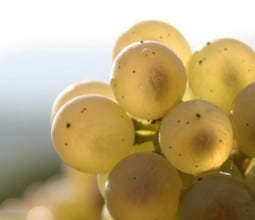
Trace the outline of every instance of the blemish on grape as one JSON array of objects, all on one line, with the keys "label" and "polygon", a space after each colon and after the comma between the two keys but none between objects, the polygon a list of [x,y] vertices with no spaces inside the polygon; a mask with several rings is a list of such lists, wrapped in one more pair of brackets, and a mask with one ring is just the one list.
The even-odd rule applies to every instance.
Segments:
[{"label": "blemish on grape", "polygon": [[85,106],[81,111],[81,113],[84,113],[87,109]]},{"label": "blemish on grape", "polygon": [[66,124],[66,128],[70,128],[71,127],[71,123],[67,122]]},{"label": "blemish on grape", "polygon": [[199,118],[202,116],[198,113],[196,113],[196,117]]}]

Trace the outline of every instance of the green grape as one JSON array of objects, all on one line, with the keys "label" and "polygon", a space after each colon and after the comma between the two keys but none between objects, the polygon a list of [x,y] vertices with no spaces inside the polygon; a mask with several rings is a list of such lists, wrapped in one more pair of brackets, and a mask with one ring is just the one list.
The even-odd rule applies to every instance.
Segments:
[{"label": "green grape", "polygon": [[162,220],[173,220],[177,213],[180,195],[182,190],[182,182],[176,169],[164,158],[160,155],[149,152],[138,152],[130,155],[119,162],[111,171],[106,182],[105,195],[105,202],[108,210],[114,220],[155,220],[153,219]]},{"label": "green grape", "polygon": [[233,133],[231,123],[226,114],[218,107],[206,101],[200,100],[190,100],[176,105],[162,120],[159,132],[159,143],[162,152],[171,163],[178,169],[183,172],[195,175],[201,174],[201,173],[216,169],[223,164],[226,159],[230,156],[233,144]]},{"label": "green grape", "polygon": [[147,41],[142,43],[138,42],[132,44],[126,47],[116,58],[112,65],[111,78],[111,84],[115,98],[118,102],[127,112],[136,117],[144,119],[156,119],[160,118],[172,107],[181,100],[183,95],[184,95],[186,83],[186,74],[185,69],[181,61],[171,49],[158,42]]},{"label": "green grape", "polygon": [[63,105],[57,113],[53,120],[51,133],[53,143],[57,152],[63,161],[72,168],[85,172],[104,172],[110,169],[122,158],[129,154],[133,146],[135,133],[132,121],[121,107],[113,101],[101,95],[82,95],[69,101]]},{"label": "green grape", "polygon": [[249,187],[254,194],[255,196],[255,164],[249,171],[246,175],[244,179],[245,184]]},{"label": "green grape", "polygon": [[255,80],[255,53],[249,46],[242,42],[234,39],[225,38],[223,39],[219,39],[207,44],[200,50],[193,54],[187,67],[188,82],[195,96],[199,98],[207,100],[217,105],[228,113],[230,112],[232,103],[234,98],[240,90]]},{"label": "green grape", "polygon": [[179,211],[179,220],[188,220],[192,219],[199,220],[248,220],[255,219],[255,197],[245,185],[243,182],[239,181],[231,176],[223,173],[214,173],[203,176],[199,179],[189,190],[184,193],[180,202]]},{"label": "green grape", "polygon": [[233,126],[234,133],[237,143],[237,145],[238,149],[248,155],[254,157],[255,155],[255,82],[253,82],[241,90],[234,99],[232,113],[231,117]]},{"label": "green grape", "polygon": [[98,81],[79,81],[74,83],[73,83],[61,91],[56,98],[53,104],[51,111],[51,117],[52,121],[55,115],[62,105],[71,99],[76,97],[80,95],[89,94],[99,94],[104,95],[114,100],[112,91],[110,85],[106,83]]},{"label": "green grape", "polygon": [[163,43],[175,51],[183,62],[186,65],[191,55],[191,49],[189,44],[185,38],[182,33],[173,26],[167,23],[161,21],[155,20],[144,20],[133,25],[127,30],[119,36],[114,46],[113,53],[113,58],[115,58],[120,51],[125,47],[130,44],[139,41],[149,40],[158,41]]}]

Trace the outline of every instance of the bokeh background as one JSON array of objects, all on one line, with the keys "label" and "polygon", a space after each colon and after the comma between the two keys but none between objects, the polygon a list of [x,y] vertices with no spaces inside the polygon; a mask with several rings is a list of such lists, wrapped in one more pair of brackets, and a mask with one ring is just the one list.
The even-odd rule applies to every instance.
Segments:
[{"label": "bokeh background", "polygon": [[55,152],[51,143],[50,132],[50,112],[52,103],[59,92],[71,83],[81,80],[95,80],[108,81],[111,65],[111,51],[118,36],[127,28],[136,22],[146,19],[158,19],[169,23],[175,26],[182,32],[189,42],[193,50],[200,49],[206,42],[222,37],[229,37],[236,38],[245,42],[255,49],[255,16],[253,2],[248,0],[196,0],[190,1],[186,0],[159,0],[155,1],[143,0],[114,1],[86,0],[0,0],[0,202],[7,198],[19,196],[31,182],[44,180],[60,171],[61,167],[61,162]]}]

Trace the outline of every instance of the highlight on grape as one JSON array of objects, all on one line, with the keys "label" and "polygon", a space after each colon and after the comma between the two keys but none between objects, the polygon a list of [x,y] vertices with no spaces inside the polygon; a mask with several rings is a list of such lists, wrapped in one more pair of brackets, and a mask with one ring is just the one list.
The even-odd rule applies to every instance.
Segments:
[{"label": "highlight on grape", "polygon": [[[64,178],[59,182],[55,180],[50,185],[57,196],[66,194],[46,207],[51,211],[51,220],[66,219],[115,220],[255,220],[255,54],[253,49],[244,42],[231,38],[220,38],[205,42],[205,46],[192,52],[188,41],[177,28],[163,21],[147,20],[135,24],[121,34],[113,47],[112,62],[108,82],[90,81],[75,82],[62,90],[53,103],[51,114],[51,136],[53,145],[63,162]],[[31,192],[25,199],[34,201]],[[33,208],[35,202],[31,202],[29,208]],[[47,190],[42,192],[47,199]],[[62,188],[62,193],[57,194]]]}]

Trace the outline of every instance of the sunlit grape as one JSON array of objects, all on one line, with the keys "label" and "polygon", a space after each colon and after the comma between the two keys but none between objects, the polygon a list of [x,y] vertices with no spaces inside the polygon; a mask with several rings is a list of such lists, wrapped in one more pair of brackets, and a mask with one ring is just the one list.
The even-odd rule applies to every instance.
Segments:
[{"label": "sunlit grape", "polygon": [[105,198],[106,205],[110,213],[114,220],[143,220],[141,219],[152,220],[156,219],[161,220],[173,220],[176,215],[178,207],[179,199],[182,187],[182,183],[179,174],[171,164],[161,156],[157,154],[148,152],[141,152],[132,154],[119,162],[110,173],[106,183]]},{"label": "sunlit grape", "polygon": [[52,140],[56,150],[64,162],[75,169],[86,172],[102,172],[107,171],[130,152],[134,141],[134,129],[132,121],[121,107],[111,100],[101,95],[84,95],[73,99],[63,105],[54,118],[52,125]]},{"label": "sunlit grape", "polygon": [[200,50],[194,53],[192,56],[187,69],[188,82],[195,96],[209,101],[219,106],[228,113],[229,113],[234,98],[239,91],[250,83],[255,81],[255,53],[249,46],[242,42],[234,39],[224,38],[209,42]]},{"label": "sunlit grape", "polygon": [[248,220],[255,219],[255,197],[243,183],[230,175],[216,173],[212,173],[200,178],[182,197],[180,204],[179,211],[179,220],[189,220],[193,219],[198,220]]},{"label": "sunlit grape", "polygon": [[224,161],[228,158],[231,152],[233,144],[233,134],[230,121],[226,114],[218,107],[206,101],[200,100],[191,100],[178,104],[163,118],[159,132],[159,141],[162,152],[171,163],[178,169],[184,172],[196,175],[206,171],[215,169],[222,165]]},{"label": "sunlit grape", "polygon": [[78,81],[74,83],[65,88],[59,93],[54,102],[51,111],[51,119],[53,120],[54,117],[57,112],[62,105],[71,99],[76,97],[80,95],[89,94],[100,94],[113,99],[113,94],[110,85],[104,82],[96,81]]},{"label": "sunlit grape", "polygon": [[160,118],[172,107],[181,100],[185,90],[186,84],[186,74],[185,69],[180,59],[176,56],[174,52],[164,45],[157,42],[149,41],[134,43],[125,48],[116,58],[113,64],[111,74],[111,84],[115,98],[122,107],[129,113],[139,118],[148,119],[155,119]]},{"label": "sunlit grape", "polygon": [[148,40],[158,41],[165,44],[169,47],[174,50],[185,64],[187,63],[191,55],[191,49],[188,42],[180,31],[175,27],[165,22],[156,20],[144,20],[133,25],[126,31],[120,35],[116,42],[114,46],[113,53],[113,58],[115,58],[120,51],[125,47],[130,44],[134,42]]},{"label": "sunlit grape", "polygon": [[251,156],[255,157],[255,82],[253,82],[239,92],[237,96],[235,98],[233,103],[232,116],[232,120],[234,131],[235,137],[237,141],[237,147],[243,152]]}]

